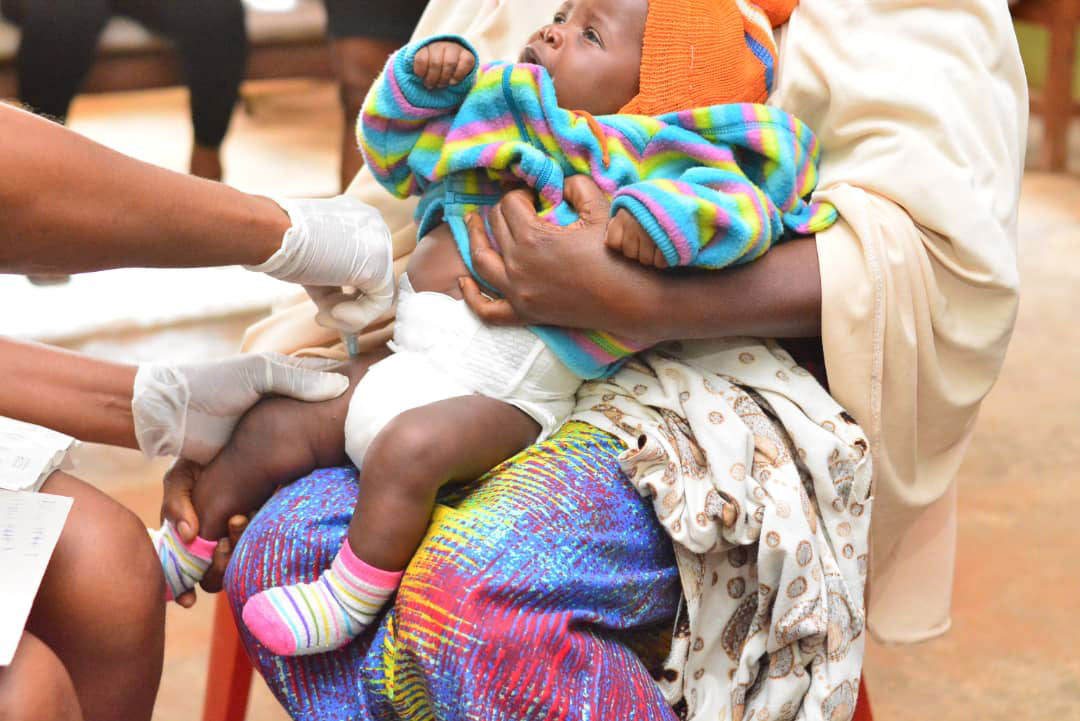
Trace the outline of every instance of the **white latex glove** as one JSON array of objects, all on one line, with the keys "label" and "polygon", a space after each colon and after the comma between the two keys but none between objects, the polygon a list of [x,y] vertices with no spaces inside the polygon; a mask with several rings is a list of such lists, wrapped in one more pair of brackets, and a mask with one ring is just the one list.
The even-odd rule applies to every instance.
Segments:
[{"label": "white latex glove", "polygon": [[305,286],[305,289],[318,308],[315,320],[321,326],[339,331],[344,335],[354,335],[360,332],[385,312],[393,303],[395,288],[392,280],[390,285],[378,291],[364,292],[351,288]]},{"label": "white latex glove", "polygon": [[347,333],[357,333],[389,308],[393,300],[394,286],[392,245],[389,231],[377,209],[345,195],[326,199],[275,199],[291,218],[292,225],[285,235],[280,249],[261,265],[245,267],[279,279],[302,284],[319,308],[317,323]]},{"label": "white latex glove", "polygon": [[325,359],[300,359],[273,353],[239,355],[215,361],[182,365],[144,364],[139,366],[134,382],[132,406],[136,438],[140,447],[147,456],[177,455],[202,464],[208,463],[228,441],[235,426],[243,414],[266,394],[277,394],[307,401],[329,400],[342,394],[349,386],[348,378],[342,374],[325,372],[327,368],[337,365],[336,361]]}]

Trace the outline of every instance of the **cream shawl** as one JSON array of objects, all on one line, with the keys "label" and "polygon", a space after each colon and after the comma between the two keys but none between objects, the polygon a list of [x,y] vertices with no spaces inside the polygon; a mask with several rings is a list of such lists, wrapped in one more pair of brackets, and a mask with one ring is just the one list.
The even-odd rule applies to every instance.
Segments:
[{"label": "cream shawl", "polygon": [[683,610],[659,684],[670,704],[684,703],[687,720],[758,719],[813,721],[849,719],[854,711],[865,643],[864,587],[868,568],[871,468],[868,439],[852,417],[775,342],[733,338],[668,344],[643,353],[612,378],[588,383],[581,389],[573,419],[586,421],[619,437],[628,447],[620,456],[621,467],[637,490],[651,500],[658,517],[673,540],[683,593]]},{"label": "cream shawl", "polygon": [[964,1],[945,4],[897,0],[802,0],[780,38],[780,68],[772,101],[804,120],[819,135],[823,147],[818,199],[832,201],[842,220],[817,238],[823,297],[822,334],[831,393],[870,434],[875,467],[875,514],[871,539],[870,630],[885,640],[912,641],[938,634],[948,628],[955,541],[954,481],[981,402],[998,375],[1013,326],[1017,304],[1017,210],[1025,144],[1028,106],[1025,80],[1008,9],[1000,0]]},{"label": "cream shawl", "polygon": [[[902,0],[803,0],[779,38],[779,64],[772,101],[807,122],[822,140],[821,197],[837,205],[842,221],[817,237],[823,293],[823,340],[831,392],[870,434],[876,471],[869,623],[879,638],[916,641],[947,629],[953,565],[955,514],[953,482],[981,400],[997,376],[1013,324],[1017,300],[1016,217],[1027,120],[1026,86],[1007,6],[994,0],[940,4]],[[431,0],[414,36],[456,31],[471,39],[483,60],[515,57],[528,34],[550,19],[560,0],[502,3],[495,0]],[[313,306],[301,301],[251,328],[244,349],[291,351],[334,343],[335,335],[313,324]],[[400,265],[415,245],[414,203],[392,200],[363,169],[347,191],[381,209],[391,229]],[[390,333],[385,324],[361,338],[367,349],[383,343]]]}]

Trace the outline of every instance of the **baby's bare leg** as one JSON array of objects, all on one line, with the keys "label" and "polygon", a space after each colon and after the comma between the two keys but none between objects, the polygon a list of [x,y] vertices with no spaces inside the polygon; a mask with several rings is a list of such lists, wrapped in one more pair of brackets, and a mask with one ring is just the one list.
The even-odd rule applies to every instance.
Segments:
[{"label": "baby's bare leg", "polygon": [[260,642],[277,654],[294,655],[320,653],[347,644],[373,622],[386,600],[395,592],[404,568],[420,543],[427,528],[437,491],[444,483],[475,478],[530,444],[539,433],[539,425],[516,407],[475,394],[449,399],[400,413],[375,436],[362,461],[357,507],[345,542],[328,569],[312,582],[271,588],[250,598],[243,609],[243,621]]},{"label": "baby's bare leg", "polygon": [[193,492],[193,503],[199,519],[199,536],[215,541],[227,535],[227,520],[234,515],[248,515],[262,505],[279,486],[292,481],[318,468],[348,463],[344,450],[344,423],[353,389],[370,365],[386,356],[388,351],[379,350],[352,361],[341,371],[350,377],[350,389],[340,397],[325,402],[311,403],[281,397],[265,399],[252,408],[241,420],[228,444],[201,473]]},{"label": "baby's bare leg", "polygon": [[472,480],[531,444],[539,434],[539,424],[521,410],[504,402],[477,395],[449,399],[401,413],[376,435],[363,461],[357,505],[348,533],[348,543],[357,557],[375,568],[393,571],[405,568],[426,532],[438,489],[450,482]]}]

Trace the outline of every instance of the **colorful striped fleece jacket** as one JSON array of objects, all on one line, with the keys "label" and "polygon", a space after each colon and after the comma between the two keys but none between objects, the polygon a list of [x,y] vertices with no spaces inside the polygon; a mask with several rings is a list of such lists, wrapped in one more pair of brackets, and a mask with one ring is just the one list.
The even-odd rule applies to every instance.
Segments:
[{"label": "colorful striped fleece jacket", "polygon": [[[466,265],[472,270],[464,215],[474,211],[485,217],[508,183],[530,185],[539,195],[540,217],[563,227],[578,218],[562,194],[564,177],[587,173],[612,200],[611,214],[626,208],[647,231],[671,267],[721,268],[754,260],[786,236],[812,234],[833,224],[837,214],[831,205],[804,201],[816,185],[819,142],[804,123],[777,108],[756,104],[717,105],[656,116],[612,115],[595,118],[587,113],[559,108],[548,71],[536,65],[497,62],[477,67],[461,84],[429,90],[412,71],[414,56],[425,45],[438,40],[456,41],[476,54],[466,40],[456,36],[436,36],[396,51],[367,99],[359,119],[358,134],[365,160],[378,181],[397,197],[423,196],[417,210],[420,238],[441,222],[449,223]],[[530,328],[578,375],[586,379],[608,376],[641,347],[604,331],[535,326]]]}]

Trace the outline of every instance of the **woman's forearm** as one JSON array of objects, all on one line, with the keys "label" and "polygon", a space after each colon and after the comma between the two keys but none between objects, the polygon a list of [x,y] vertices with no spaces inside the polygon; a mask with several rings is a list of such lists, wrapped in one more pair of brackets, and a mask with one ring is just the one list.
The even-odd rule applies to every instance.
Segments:
[{"label": "woman's forearm", "polygon": [[777,246],[754,262],[728,270],[699,272],[683,275],[655,272],[635,278],[631,305],[611,302],[612,310],[622,309],[618,317],[619,330],[631,337],[641,338],[651,344],[665,340],[720,337],[740,335],[782,338],[819,336],[821,325],[821,288],[816,243],[813,238],[798,238]]},{"label": "woman's forearm", "polygon": [[490,229],[500,250],[496,252],[487,238],[486,226],[475,215],[468,219],[471,253],[475,271],[504,297],[496,302],[483,297],[475,283],[465,278],[461,286],[470,306],[483,320],[494,323],[522,323],[608,330],[642,346],[675,339],[730,337],[740,335],[781,338],[808,337],[820,334],[821,287],[815,238],[797,238],[775,246],[762,257],[743,266],[714,271],[658,270],[638,263],[606,248],[605,235],[610,217],[608,201],[594,181],[580,174],[567,179],[563,189],[568,200],[579,212],[579,221],[565,227],[553,226],[538,217],[530,193],[521,190],[509,191],[490,213]]},{"label": "woman's forearm", "polygon": [[128,266],[151,267],[188,267],[262,263],[280,247],[282,236],[291,224],[287,215],[270,199],[243,193],[228,186],[169,171],[117,153],[49,121],[5,105],[0,105],[0,215],[4,220],[0,232],[0,273],[72,273]]},{"label": "woman's forearm", "polygon": [[132,393],[136,367],[93,359],[68,351],[39,344],[0,338],[0,415],[49,427],[83,440],[137,448],[132,415]]}]

